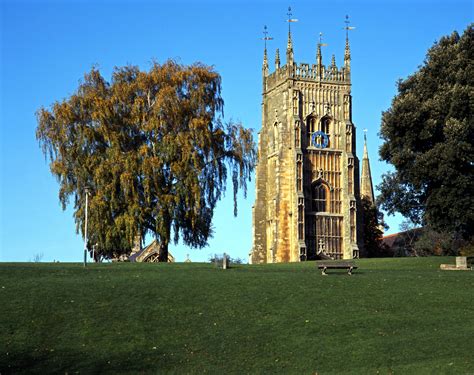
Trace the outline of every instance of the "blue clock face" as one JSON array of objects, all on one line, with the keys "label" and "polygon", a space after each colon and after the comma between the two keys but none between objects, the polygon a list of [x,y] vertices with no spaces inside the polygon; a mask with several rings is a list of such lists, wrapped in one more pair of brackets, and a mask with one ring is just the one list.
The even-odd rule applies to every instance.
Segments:
[{"label": "blue clock face", "polygon": [[327,147],[329,142],[328,135],[322,131],[317,131],[313,133],[312,138],[312,143],[314,147],[318,148],[322,148],[322,149]]}]

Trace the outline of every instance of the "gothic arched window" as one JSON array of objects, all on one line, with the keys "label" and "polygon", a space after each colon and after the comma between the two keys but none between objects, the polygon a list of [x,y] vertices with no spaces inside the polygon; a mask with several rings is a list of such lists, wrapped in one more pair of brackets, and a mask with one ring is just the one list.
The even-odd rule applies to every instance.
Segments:
[{"label": "gothic arched window", "polygon": [[311,138],[313,133],[317,131],[318,123],[315,117],[311,116],[307,119],[306,124],[307,144],[308,146],[311,145]]},{"label": "gothic arched window", "polygon": [[301,146],[300,136],[301,136],[300,126],[300,122],[298,121],[296,121],[295,126],[295,147],[300,148]]},{"label": "gothic arched window", "polygon": [[330,131],[330,127],[331,119],[328,117],[324,117],[321,119],[320,126],[320,130],[329,135]]},{"label": "gothic arched window", "polygon": [[312,186],[312,211],[317,212],[327,212],[328,206],[327,204],[329,196],[329,191],[326,185],[322,183],[317,183]]},{"label": "gothic arched window", "polygon": [[317,131],[317,123],[316,118],[315,118],[311,116],[307,121],[307,133],[310,134],[315,133],[313,132]]}]

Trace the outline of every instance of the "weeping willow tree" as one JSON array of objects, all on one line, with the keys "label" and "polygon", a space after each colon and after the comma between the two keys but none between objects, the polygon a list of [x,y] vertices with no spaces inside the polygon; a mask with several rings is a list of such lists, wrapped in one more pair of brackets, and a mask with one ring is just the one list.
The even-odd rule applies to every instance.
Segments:
[{"label": "weeping willow tree", "polygon": [[89,248],[94,244],[97,253],[107,258],[130,252],[135,239],[150,233],[160,242],[160,262],[168,259],[168,244],[181,238],[186,245],[196,248],[204,247],[212,234],[212,219],[215,206],[225,191],[228,176],[233,181],[234,215],[237,215],[237,192],[242,189],[245,197],[256,159],[255,145],[251,130],[246,129],[239,123],[223,121],[223,100],[221,96],[221,79],[219,74],[210,67],[200,64],[185,66],[169,61],[161,65],[155,62],[149,71],[141,71],[138,67],[130,66],[115,69],[111,82],[107,82],[95,68],[85,75],[84,80],[72,96],[47,108],[40,108],[37,113],[38,126],[35,133],[45,155],[49,159],[51,172],[59,182],[59,198],[64,210],[72,198],[77,232],[84,230],[86,188],[89,193]]}]

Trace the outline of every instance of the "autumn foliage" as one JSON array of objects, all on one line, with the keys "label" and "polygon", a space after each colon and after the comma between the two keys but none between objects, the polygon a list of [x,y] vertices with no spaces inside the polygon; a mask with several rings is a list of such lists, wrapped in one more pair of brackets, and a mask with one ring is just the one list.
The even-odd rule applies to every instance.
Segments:
[{"label": "autumn foliage", "polygon": [[238,214],[236,196],[239,189],[246,193],[246,185],[254,168],[256,157],[255,146],[251,130],[246,129],[239,123],[222,121],[224,101],[221,96],[221,77],[212,68],[201,64],[185,66],[169,61],[161,65],[155,62],[149,71],[141,71],[138,67],[128,66],[115,69],[110,83],[95,68],[86,74],[76,93],[62,102],[56,102],[48,109],[42,108],[37,112],[38,124],[36,134],[45,155],[49,158],[51,171],[57,178],[60,186],[59,197],[64,209],[73,198],[75,220],[78,231],[84,229],[85,190],[89,188],[89,249],[94,244],[99,253],[106,257],[130,252],[135,238],[150,233],[161,243],[160,260],[167,260],[168,244],[181,238],[187,245],[198,248],[204,246],[212,233],[211,223],[215,206],[225,191],[227,176],[232,178],[234,199],[234,213]]}]

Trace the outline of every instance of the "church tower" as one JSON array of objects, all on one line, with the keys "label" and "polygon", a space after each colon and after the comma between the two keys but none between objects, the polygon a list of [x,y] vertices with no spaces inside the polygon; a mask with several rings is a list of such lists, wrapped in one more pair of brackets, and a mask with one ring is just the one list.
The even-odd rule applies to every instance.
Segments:
[{"label": "church tower", "polygon": [[[262,112],[262,125],[258,141],[258,164],[256,170],[256,199],[253,208],[253,245],[251,256],[251,263],[293,262],[320,258],[349,259],[358,257],[361,249],[359,210],[360,204],[359,177],[359,163],[356,153],[356,133],[352,118],[351,75],[351,59],[348,32],[350,28],[346,19],[346,41],[343,67],[337,67],[334,55],[329,66],[323,64],[321,35],[318,43],[315,64],[296,63],[294,59],[292,35],[289,26],[286,53],[286,64],[281,67],[279,49],[275,51],[275,72],[269,73],[266,44],[262,70],[263,89]],[[289,22],[295,22],[289,13]]]}]

